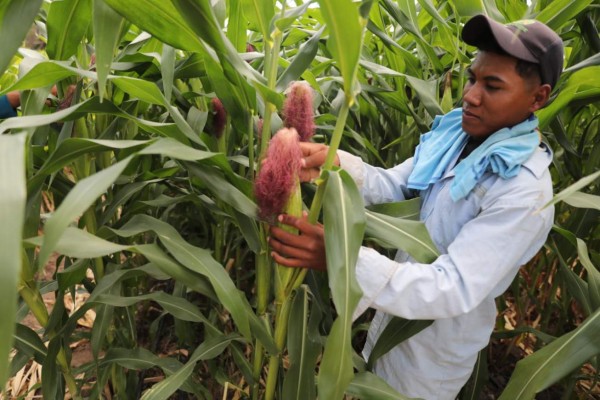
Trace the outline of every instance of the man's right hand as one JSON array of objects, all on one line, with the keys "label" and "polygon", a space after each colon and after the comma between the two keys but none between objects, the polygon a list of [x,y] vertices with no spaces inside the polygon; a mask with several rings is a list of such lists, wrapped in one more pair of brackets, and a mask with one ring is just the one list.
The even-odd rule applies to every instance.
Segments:
[{"label": "man's right hand", "polygon": [[[329,147],[323,144],[307,142],[299,142],[303,155],[302,164],[302,168],[299,174],[299,177],[302,182],[309,182],[319,177],[321,173],[321,168],[324,163],[328,153]],[[339,166],[340,164],[339,158],[336,153],[334,161],[334,165]]]}]

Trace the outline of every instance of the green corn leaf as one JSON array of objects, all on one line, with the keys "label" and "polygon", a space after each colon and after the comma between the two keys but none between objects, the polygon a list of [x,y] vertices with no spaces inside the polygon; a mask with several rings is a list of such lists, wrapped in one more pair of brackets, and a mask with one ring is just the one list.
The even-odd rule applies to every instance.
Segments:
[{"label": "green corn leaf", "polygon": [[173,3],[179,11],[188,24],[200,38],[212,47],[217,54],[211,56],[216,62],[218,58],[230,80],[234,82],[239,79],[235,76],[241,75],[245,77],[256,84],[265,85],[266,79],[251,67],[242,59],[221,28],[214,14],[210,1],[204,0],[174,0]]},{"label": "green corn leaf", "polygon": [[0,268],[0,303],[2,307],[3,318],[0,322],[0,382],[6,382],[9,368],[8,359],[9,352],[12,347],[13,335],[15,328],[15,316],[17,308],[17,288],[22,265],[22,255],[21,240],[25,218],[26,190],[25,163],[25,149],[26,135],[21,134],[12,136],[0,135],[0,221],[2,221],[0,228],[0,258],[2,262],[2,268]]},{"label": "green corn leaf", "polygon": [[14,55],[17,51],[30,28],[44,0],[4,0],[0,9],[0,50],[0,75],[4,72],[9,65]]},{"label": "green corn leaf", "polygon": [[248,18],[250,25],[256,27],[265,39],[271,40],[271,35],[270,24],[275,14],[275,2],[272,0],[241,0],[241,2],[245,16]]},{"label": "green corn leaf", "polygon": [[534,18],[544,23],[557,32],[560,28],[590,6],[594,0],[554,0],[546,5]]},{"label": "green corn leaf", "polygon": [[420,217],[421,198],[417,198],[396,202],[377,204],[367,206],[367,210],[380,214],[384,214],[388,216],[418,221]]},{"label": "green corn leaf", "polygon": [[22,77],[10,87],[4,89],[0,94],[5,94],[11,91],[33,89],[41,87],[50,86],[60,80],[73,76],[78,76],[96,80],[98,75],[94,72],[75,68],[62,61],[47,61],[36,59],[25,59],[21,64],[22,69],[26,71]]},{"label": "green corn leaf", "polygon": [[317,306],[312,306],[312,313],[309,309],[309,294],[307,286],[303,285],[296,289],[295,297],[292,302],[288,325],[287,338],[287,344],[290,366],[284,378],[282,397],[289,400],[302,400],[315,399],[315,367],[321,348],[318,338],[318,326],[320,314]]},{"label": "green corn leaf", "polygon": [[551,201],[544,205],[542,209],[547,207],[558,203],[567,199],[572,195],[581,189],[589,185],[599,178],[600,178],[600,171],[597,172],[582,178],[557,194],[554,197]]},{"label": "green corn leaf", "polygon": [[600,82],[596,78],[600,72],[600,66],[591,66],[576,71],[569,75],[565,83],[561,87],[560,91],[555,99],[548,105],[540,110],[536,114],[540,121],[540,128],[544,129],[557,114],[563,110],[572,102],[576,100],[584,100],[593,101],[600,98]]},{"label": "green corn leaf", "polygon": [[92,11],[92,0],[63,0],[50,3],[46,25],[48,33],[48,41],[46,49],[49,57],[55,60],[66,60],[76,53],[77,49],[80,45],[87,31],[91,19]]},{"label": "green corn leaf", "polygon": [[221,354],[230,343],[235,340],[241,340],[236,334],[212,338],[207,340],[198,347],[194,352],[187,363],[175,373],[154,386],[144,393],[141,400],[163,400],[168,399],[171,394],[181,387],[191,374],[197,362],[203,360],[211,359]]},{"label": "green corn leaf", "polygon": [[219,299],[235,320],[239,329],[246,337],[250,337],[250,332],[248,312],[249,306],[239,291],[235,286],[222,265],[215,261],[207,250],[193,246],[183,240],[179,233],[171,226],[163,222],[145,215],[136,215],[116,233],[122,236],[129,236],[150,230],[155,232],[165,246],[178,261],[189,269],[207,277],[211,283]]},{"label": "green corn leaf", "polygon": [[307,41],[301,45],[297,53],[292,61],[278,79],[276,86],[277,90],[282,91],[287,87],[289,83],[299,78],[306,70],[310,65],[317,53],[320,37],[325,27],[322,27]]},{"label": "green corn leaf", "polygon": [[[75,258],[92,258],[99,257],[114,253],[120,252],[128,249],[128,247],[109,242],[98,237],[83,230],[72,227],[66,227],[63,231],[59,239],[54,246],[54,251]],[[25,243],[41,247],[44,243],[44,236],[40,236],[24,240]]]},{"label": "green corn leaf", "polygon": [[354,376],[352,360],[351,336],[351,328],[342,317],[338,317],[334,322],[330,332],[327,337],[318,377],[318,398],[335,399],[342,399],[343,395]]},{"label": "green corn leaf", "polygon": [[587,271],[587,279],[590,303],[593,310],[600,309],[600,272],[596,266],[594,266],[589,256],[587,245],[583,240],[577,238],[577,249],[580,262]]},{"label": "green corn leaf", "polygon": [[348,98],[352,99],[349,104],[352,105],[355,94],[354,85],[354,81],[356,77],[363,37],[363,31],[367,21],[359,15],[358,5],[350,0],[320,0],[319,3],[321,12],[329,30],[329,37],[327,41],[327,45],[342,75],[344,92]]},{"label": "green corn leaf", "polygon": [[116,77],[111,80],[115,85],[125,92],[130,94],[131,96],[152,104],[163,105],[166,103],[165,99],[157,85],[153,82],[141,79],[129,77]]},{"label": "green corn leaf", "polygon": [[170,257],[155,244],[144,245],[136,246],[135,250],[148,259],[151,263],[157,267],[164,273],[181,282],[185,282],[189,288],[215,301],[217,300],[217,296],[211,284],[206,277],[198,273],[192,271],[178,263]]},{"label": "green corn leaf", "polygon": [[195,164],[187,163],[186,166],[191,175],[197,177],[201,180],[202,184],[207,186],[214,194],[218,198],[230,205],[243,214],[253,218],[257,215],[257,205],[236,187],[225,180],[221,173],[215,169],[203,168]]},{"label": "green corn leaf", "polygon": [[179,49],[191,51],[203,51],[204,46],[190,27],[174,6],[172,1],[154,0],[130,0],[126,1],[116,0],[103,0],[107,4],[126,19],[157,38],[161,41]]},{"label": "green corn leaf", "polygon": [[536,394],[578,369],[583,363],[600,353],[600,312],[599,308],[571,332],[558,338],[546,346],[517,363],[516,367],[505,389],[498,400],[533,400]]},{"label": "green corn leaf", "polygon": [[593,209],[600,210],[600,196],[593,195],[577,191],[570,194],[570,195],[563,199],[564,202],[574,207],[583,208],[588,208]]},{"label": "green corn leaf", "polygon": [[246,52],[247,42],[246,24],[246,19],[242,11],[243,9],[243,0],[233,0],[229,2],[229,11],[228,15],[229,17],[227,25],[227,36],[230,41],[236,50],[240,53]]},{"label": "green corn leaf", "polygon": [[[174,358],[170,357],[160,357],[145,349],[140,347],[129,349],[114,347],[109,347],[105,356],[100,360],[98,364],[100,368],[110,367],[113,363],[129,369],[136,370],[143,370],[158,367],[168,376],[173,374],[183,367],[183,364]],[[181,387],[181,389],[194,394],[199,398],[203,397],[201,393],[198,389],[199,384],[188,379]]]},{"label": "green corn leaf", "polygon": [[24,325],[17,323],[14,335],[14,347],[30,357],[34,357],[37,363],[42,363],[47,353],[47,349],[37,333],[30,328]]},{"label": "green corn leaf", "polygon": [[417,261],[426,263],[434,260],[440,255],[428,232],[423,222],[393,217],[369,211],[365,212],[367,220],[366,235],[381,244],[387,247],[401,249],[407,252]]},{"label": "green corn leaf", "polygon": [[175,52],[174,48],[166,44],[163,44],[163,50],[161,60],[161,70],[163,86],[163,91],[166,101],[169,105],[171,102],[173,83],[174,78],[175,58]]},{"label": "green corn leaf", "polygon": [[132,157],[129,157],[97,173],[79,181],[66,197],[51,217],[47,221],[44,229],[45,234],[38,261],[40,265],[45,265],[51,253],[60,239],[67,227],[89,207],[90,207],[97,198],[106,191],[109,186],[112,185],[125,169]]},{"label": "green corn leaf", "polygon": [[329,284],[338,315],[327,340],[319,374],[319,382],[318,386],[319,398],[335,399],[342,398],[344,391],[352,379],[353,373],[351,336],[352,314],[361,296],[361,291],[356,281],[354,272],[359,250],[363,237],[365,222],[363,201],[353,180],[344,170],[325,173],[327,181],[323,205],[326,250]]},{"label": "green corn leaf", "polygon": [[142,301],[146,301],[150,300],[156,302],[162,306],[164,310],[172,315],[176,318],[186,321],[197,322],[201,322],[205,320],[198,309],[193,304],[181,297],[173,296],[161,291],[143,295],[127,297],[118,295],[104,294],[95,297],[93,301],[87,301],[90,303],[96,303],[108,305],[116,307],[127,307],[138,303]]},{"label": "green corn leaf", "polygon": [[[141,119],[125,112],[108,101],[100,103],[99,98],[96,96],[63,110],[49,114],[27,116],[7,119],[0,123],[0,133],[4,133],[8,130],[29,127],[37,127],[51,124],[58,121],[75,119],[83,116],[87,113],[109,114],[125,118],[133,122],[139,127],[146,131],[161,136],[173,138],[183,143],[189,143],[188,139],[179,129],[176,124],[170,123],[162,123]],[[194,139],[196,143],[201,140],[194,134]]]},{"label": "green corn leaf", "polygon": [[366,367],[371,370],[377,359],[384,355],[400,343],[405,340],[431,325],[433,321],[423,320],[408,320],[398,317],[394,317],[389,321],[372,350]]},{"label": "green corn leaf", "polygon": [[118,44],[122,27],[125,21],[122,16],[118,14],[106,4],[104,0],[93,0],[93,28],[95,44],[95,63],[98,76],[98,82],[99,96],[101,100],[105,97],[106,87],[106,82],[113,59],[114,52]]},{"label": "green corn leaf", "polygon": [[380,400],[409,400],[409,398],[400,394],[381,378],[369,372],[363,372],[355,375],[346,392],[351,395],[361,399]]},{"label": "green corn leaf", "polygon": [[90,342],[94,359],[98,359],[100,351],[106,340],[107,335],[110,328],[113,323],[114,307],[110,305],[102,304],[98,304],[95,308],[96,317],[95,317],[91,333]]}]

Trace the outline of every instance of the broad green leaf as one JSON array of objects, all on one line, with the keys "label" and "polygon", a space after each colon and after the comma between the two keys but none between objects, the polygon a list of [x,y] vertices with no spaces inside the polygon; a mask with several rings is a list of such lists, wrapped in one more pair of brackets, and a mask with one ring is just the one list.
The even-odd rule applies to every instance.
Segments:
[{"label": "broad green leaf", "polygon": [[246,19],[242,11],[243,7],[243,0],[233,0],[228,2],[229,9],[228,16],[229,17],[227,25],[227,36],[230,41],[236,50],[241,53],[246,52],[247,46],[247,37],[246,28],[247,24]]},{"label": "broad green leaf", "polygon": [[202,184],[207,186],[210,191],[217,197],[240,212],[252,218],[256,217],[257,213],[257,208],[256,204],[237,188],[225,180],[219,170],[199,166],[194,164],[188,163],[186,166],[191,175],[197,177],[201,180]]},{"label": "broad green leaf", "polygon": [[[563,255],[555,243],[551,243],[551,247],[558,257],[559,265],[559,273],[564,280],[566,289],[571,296],[581,305],[586,315],[590,315],[593,311],[590,304],[588,284],[585,280],[576,273],[573,270],[566,262]],[[571,232],[564,229],[560,228],[555,225],[552,229],[566,238],[573,246],[577,247],[577,237]]]},{"label": "broad green leaf", "polygon": [[353,370],[351,340],[351,328],[342,317],[338,317],[334,322],[330,332],[326,339],[324,352],[320,367],[318,378],[318,398],[333,399],[342,399],[344,394],[354,375]]},{"label": "broad green leaf", "polygon": [[166,44],[163,44],[163,50],[161,60],[161,70],[163,86],[163,91],[167,104],[171,103],[172,92],[174,75],[175,57],[175,52],[174,48]]},{"label": "broad green leaf", "polygon": [[547,207],[558,203],[567,199],[572,195],[581,189],[589,185],[599,178],[600,178],[600,171],[597,172],[582,178],[557,194],[554,197],[551,201],[544,205],[542,209]]},{"label": "broad green leaf", "polygon": [[[121,252],[129,247],[109,242],[85,231],[74,227],[67,227],[63,232],[55,246],[54,250],[61,254],[76,258],[92,258],[99,257],[114,253]],[[24,240],[25,243],[40,246],[44,244],[44,236],[37,237]]]},{"label": "broad green leaf", "polygon": [[299,78],[311,64],[317,53],[320,37],[325,27],[320,28],[310,39],[301,45],[297,53],[292,61],[278,79],[276,87],[280,91],[285,89],[289,83]]},{"label": "broad green leaf", "polygon": [[218,263],[207,250],[193,246],[186,242],[174,228],[166,223],[144,215],[136,215],[115,233],[123,236],[130,236],[147,231],[154,231],[158,236],[160,240],[174,257],[182,264],[189,269],[207,277],[211,283],[219,299],[223,305],[231,314],[239,329],[246,337],[250,337],[250,330],[248,318],[248,310],[249,306],[225,270],[223,266]]},{"label": "broad green leaf", "polygon": [[436,259],[440,255],[428,232],[423,222],[393,217],[366,210],[365,214],[367,219],[366,236],[375,240],[379,243],[387,247],[401,249],[410,254],[413,258],[419,262],[430,262]]},{"label": "broad green leaf", "polygon": [[125,21],[123,18],[109,7],[104,0],[93,0],[93,27],[95,46],[96,69],[98,76],[98,82],[99,96],[101,100],[105,97],[106,87],[106,82],[113,59],[114,52],[118,44],[122,27]]},{"label": "broad green leaf", "polygon": [[128,164],[132,157],[129,157],[97,173],[79,181],[66,197],[46,223],[44,230],[45,234],[43,243],[38,260],[39,265],[45,265],[52,251],[54,251],[60,239],[67,227],[89,207],[93,204],[96,199],[107,190],[121,174]]},{"label": "broad green leaf", "polygon": [[453,3],[457,10],[459,15],[463,17],[471,17],[478,14],[484,14],[500,22],[504,22],[504,18],[497,8],[495,2],[487,0],[461,0]]},{"label": "broad green leaf", "polygon": [[381,378],[369,372],[363,372],[355,375],[347,389],[346,393],[361,399],[378,400],[409,400],[409,398],[400,394],[386,382]]},{"label": "broad green leaf", "polygon": [[166,274],[181,282],[185,282],[189,288],[213,300],[217,300],[217,296],[211,284],[204,276],[189,269],[178,263],[170,257],[155,244],[148,244],[136,246],[135,250],[144,256],[154,265]]},{"label": "broad green leaf", "polygon": [[600,354],[600,313],[600,309],[598,309],[571,332],[558,338],[546,346],[517,363],[516,367],[505,389],[498,400],[533,400],[536,394],[570,374],[591,358]]},{"label": "broad green leaf", "polygon": [[38,363],[42,363],[48,350],[37,333],[33,331],[30,327],[17,323],[14,335],[14,348],[26,354],[31,357],[33,356]]},{"label": "broad green leaf", "polygon": [[221,354],[230,343],[235,340],[240,340],[240,337],[236,335],[228,335],[209,339],[202,343],[194,352],[187,363],[175,373],[154,386],[144,393],[142,400],[163,400],[167,399],[178,389],[179,389],[192,373],[198,361],[211,359]]},{"label": "broad green leaf", "polygon": [[181,297],[170,295],[162,291],[159,291],[137,296],[126,297],[118,295],[102,294],[96,297],[90,302],[109,305],[116,307],[127,307],[138,303],[142,301],[146,301],[151,300],[161,305],[165,311],[177,318],[186,321],[197,322],[201,322],[205,320],[198,309],[193,304]]},{"label": "broad green leaf", "polygon": [[589,297],[592,309],[596,310],[600,309],[600,272],[596,266],[594,266],[589,256],[587,245],[583,240],[577,238],[577,249],[580,263],[583,265],[587,273],[587,280],[589,293]]},{"label": "broad green leaf", "polygon": [[565,69],[564,68],[563,74],[569,73],[570,72],[574,72],[586,67],[592,66],[596,66],[600,65],[600,53],[597,53],[582,61]]},{"label": "broad green leaf", "polygon": [[425,320],[409,320],[397,317],[393,317],[387,324],[373,348],[369,357],[367,368],[371,369],[374,365],[377,359],[384,355],[400,343],[414,335],[432,324],[433,321]]},{"label": "broad green leaf", "polygon": [[0,16],[0,50],[0,77],[9,65],[14,55],[17,51],[30,28],[44,0],[5,0],[1,3]]},{"label": "broad green leaf", "polygon": [[290,312],[287,334],[287,346],[290,364],[284,379],[282,397],[289,400],[315,399],[315,367],[321,348],[318,338],[317,325],[319,321],[317,312],[318,308],[315,304],[311,313],[309,309],[309,295],[307,286],[303,285],[296,289]]},{"label": "broad green leaf", "polygon": [[352,106],[355,95],[354,88],[354,81],[356,77],[363,37],[363,31],[367,21],[359,15],[357,4],[349,0],[319,0],[320,10],[326,22],[329,33],[327,44],[342,76],[344,92],[347,98],[351,99],[349,103]]},{"label": "broad green leaf", "polygon": [[92,11],[92,7],[91,0],[64,0],[60,1],[54,1],[50,3],[46,24],[48,33],[48,41],[46,50],[50,58],[56,60],[66,60],[76,53],[77,49],[80,45],[87,31],[90,22]]},{"label": "broad green leaf", "polygon": [[157,85],[153,82],[141,79],[129,77],[116,77],[111,80],[119,88],[131,96],[152,104],[165,105],[165,99]]},{"label": "broad green leaf", "polygon": [[246,62],[242,59],[234,47],[225,35],[214,14],[210,1],[204,0],[172,0],[174,4],[188,24],[200,38],[208,44],[218,53],[210,56],[216,61],[218,56],[218,58],[230,80],[236,81],[235,75],[241,74],[256,84],[266,84],[265,78],[256,71]]},{"label": "broad green leaf", "polygon": [[270,24],[275,14],[276,7],[274,0],[241,0],[244,13],[251,25],[257,27],[265,40],[271,40],[271,35]]},{"label": "broad green leaf", "polygon": [[377,204],[367,206],[368,210],[376,213],[398,218],[413,220],[419,220],[420,216],[421,199],[417,197],[412,199],[396,202]]},{"label": "broad green leaf", "polygon": [[0,221],[3,221],[0,225],[0,258],[2,262],[2,268],[0,268],[0,301],[3,317],[0,322],[0,382],[6,382],[9,367],[8,360],[9,352],[12,347],[13,335],[15,328],[15,317],[17,306],[17,290],[22,264],[22,255],[21,240],[25,218],[26,190],[25,161],[25,152],[26,134],[0,136]]},{"label": "broad green leaf", "polygon": [[327,182],[323,204],[326,252],[329,284],[338,315],[326,343],[320,370],[318,388],[319,398],[334,399],[341,398],[353,375],[351,334],[352,314],[361,296],[361,291],[356,280],[354,271],[363,236],[365,224],[364,208],[362,198],[352,178],[344,170],[327,172]]},{"label": "broad green leaf", "polygon": [[[117,364],[128,369],[137,370],[143,370],[158,367],[168,376],[171,375],[183,367],[182,363],[171,357],[160,357],[145,349],[140,347],[129,349],[114,347],[109,347],[105,356],[100,360],[98,364],[100,368],[113,364]],[[198,383],[187,380],[180,388],[194,394],[201,399],[198,389]]]},{"label": "broad green leaf", "polygon": [[154,0],[130,0],[126,1],[118,0],[105,0],[103,1],[129,21],[156,37],[161,41],[179,49],[191,51],[202,51],[204,46],[174,6],[172,1]]},{"label": "broad green leaf", "polygon": [[554,0],[546,5],[535,18],[549,26],[553,30],[557,31],[564,25],[570,21],[580,13],[588,8],[593,2],[593,0]]},{"label": "broad green leaf", "polygon": [[600,211],[600,196],[593,195],[577,191],[570,194],[570,195],[563,199],[564,202],[574,207],[583,208],[592,208]]},{"label": "broad green leaf", "polygon": [[548,125],[551,119],[564,109],[572,102],[576,100],[581,100],[596,101],[600,96],[600,82],[596,78],[600,72],[600,66],[591,66],[573,72],[568,78],[564,85],[562,85],[555,99],[548,105],[540,110],[536,114],[540,121],[540,128],[543,129]]},{"label": "broad green leaf", "polygon": [[91,343],[93,358],[98,359],[100,351],[106,340],[110,328],[113,323],[114,309],[116,307],[106,304],[98,304],[95,308],[96,317],[95,317],[91,333],[90,343]]},{"label": "broad green leaf", "polygon": [[[99,98],[96,96],[77,104],[66,109],[49,114],[18,117],[7,119],[0,123],[0,134],[12,129],[43,126],[62,120],[69,120],[78,118],[84,115],[88,112],[102,114],[110,114],[122,117],[130,120],[146,131],[162,136],[174,138],[181,142],[189,143],[186,137],[178,128],[175,124],[169,123],[162,123],[141,119],[124,112],[109,101],[99,102]],[[201,141],[196,136],[195,141]]]}]

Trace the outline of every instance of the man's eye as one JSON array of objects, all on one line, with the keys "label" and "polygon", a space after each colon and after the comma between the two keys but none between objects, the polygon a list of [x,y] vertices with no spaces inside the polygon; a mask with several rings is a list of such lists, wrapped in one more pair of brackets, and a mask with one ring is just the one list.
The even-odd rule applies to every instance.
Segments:
[{"label": "man's eye", "polygon": [[474,84],[475,82],[475,78],[473,76],[469,76],[468,75],[467,80],[470,84]]},{"label": "man's eye", "polygon": [[487,85],[486,88],[488,91],[496,91],[500,89],[499,87],[498,87]]}]

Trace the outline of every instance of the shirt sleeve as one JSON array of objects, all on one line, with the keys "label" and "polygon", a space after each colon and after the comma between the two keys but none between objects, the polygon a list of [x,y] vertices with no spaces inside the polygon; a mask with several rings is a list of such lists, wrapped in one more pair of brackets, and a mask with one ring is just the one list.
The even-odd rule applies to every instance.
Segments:
[{"label": "shirt sleeve", "polygon": [[470,312],[489,296],[497,297],[506,290],[520,266],[532,258],[544,243],[553,221],[553,211],[551,207],[539,212],[543,200],[538,192],[536,200],[525,196],[500,199],[482,210],[480,214],[465,224],[453,242],[449,245],[447,254],[440,255],[431,265],[414,262],[396,262],[369,248],[361,248],[356,269],[356,276],[364,295],[354,314],[355,318],[371,307],[393,315],[409,319],[432,319],[449,318]]},{"label": "shirt sleeve", "polygon": [[0,119],[8,118],[17,116],[16,110],[10,105],[8,98],[6,95],[2,95],[4,96],[0,96]]},{"label": "shirt sleeve", "polygon": [[385,169],[371,166],[363,162],[361,158],[340,150],[338,154],[340,161],[340,166],[350,174],[356,183],[362,195],[366,205],[394,202],[404,200],[412,197],[412,190],[407,188],[407,181],[413,166],[413,159],[411,158],[391,169]]}]

